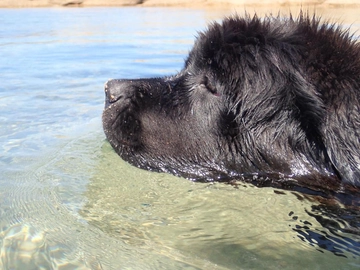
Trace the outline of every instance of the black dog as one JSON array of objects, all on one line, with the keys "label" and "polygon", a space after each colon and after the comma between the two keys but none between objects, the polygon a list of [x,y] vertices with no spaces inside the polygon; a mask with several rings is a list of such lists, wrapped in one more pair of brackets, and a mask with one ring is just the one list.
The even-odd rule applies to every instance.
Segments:
[{"label": "black dog", "polygon": [[299,18],[249,17],[242,18],[234,17],[225,19],[221,24],[213,23],[206,32],[200,34],[181,72],[173,76],[160,79],[112,80],[105,85],[106,102],[103,118],[103,126],[108,140],[117,153],[128,162],[141,168],[170,173],[201,181],[229,181],[233,179],[242,179],[262,186],[268,185],[290,189],[302,188],[327,193],[357,192],[357,188],[360,184],[360,47],[347,32],[334,25],[321,24],[318,18],[300,14]]}]

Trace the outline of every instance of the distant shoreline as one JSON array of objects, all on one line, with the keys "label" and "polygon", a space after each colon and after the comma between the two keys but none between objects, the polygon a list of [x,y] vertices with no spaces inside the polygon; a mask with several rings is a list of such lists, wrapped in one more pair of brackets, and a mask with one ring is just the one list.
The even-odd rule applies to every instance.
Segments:
[{"label": "distant shoreline", "polygon": [[212,8],[235,7],[262,7],[266,6],[277,7],[286,7],[290,6],[309,7],[318,8],[316,7],[327,8],[325,7],[334,8],[360,8],[360,4],[359,0],[15,0],[0,0],[0,8],[18,8],[41,7],[97,7],[116,6],[120,7],[123,6],[156,7],[177,7]]}]

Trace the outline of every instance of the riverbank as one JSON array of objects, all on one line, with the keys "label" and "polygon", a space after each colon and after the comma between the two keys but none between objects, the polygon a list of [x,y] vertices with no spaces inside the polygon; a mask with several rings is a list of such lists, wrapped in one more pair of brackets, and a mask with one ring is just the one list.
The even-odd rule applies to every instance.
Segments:
[{"label": "riverbank", "polygon": [[319,7],[323,8],[328,7],[333,7],[360,8],[360,2],[357,0],[19,0],[15,1],[11,0],[0,0],[0,8],[13,8],[36,7],[84,7],[107,6],[144,6],[148,7],[153,6],[186,7],[222,7],[226,6],[241,7],[245,7],[249,6],[253,7],[268,6],[275,6],[282,7],[286,6]]}]

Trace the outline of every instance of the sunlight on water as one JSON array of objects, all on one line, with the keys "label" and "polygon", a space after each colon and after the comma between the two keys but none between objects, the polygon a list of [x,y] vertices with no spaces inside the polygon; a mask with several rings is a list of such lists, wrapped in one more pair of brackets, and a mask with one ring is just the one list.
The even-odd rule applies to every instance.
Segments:
[{"label": "sunlight on water", "polygon": [[[193,42],[198,30],[204,29],[207,22],[231,14],[235,10],[212,10],[144,8],[84,8],[78,9],[0,9],[0,72],[3,80],[0,90],[0,269],[286,269],[360,269],[360,216],[355,210],[342,208],[336,204],[321,204],[319,200],[292,192],[241,184],[237,186],[195,183],[169,175],[147,172],[134,168],[123,161],[113,152],[102,131],[101,116],[103,105],[103,85],[108,78],[134,78],[169,75],[181,69],[185,57]],[[353,29],[359,29],[358,11],[330,9],[319,12],[342,21]],[[268,10],[260,9],[260,14]]]}]

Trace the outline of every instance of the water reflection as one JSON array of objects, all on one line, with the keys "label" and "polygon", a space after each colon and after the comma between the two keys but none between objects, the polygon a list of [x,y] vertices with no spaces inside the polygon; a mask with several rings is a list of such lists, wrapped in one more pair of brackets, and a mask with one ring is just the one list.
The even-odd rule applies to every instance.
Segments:
[{"label": "water reflection", "polygon": [[[324,267],[344,266],[358,261],[360,240],[356,234],[349,233],[348,226],[342,226],[347,222],[345,217],[333,211],[340,206],[318,212],[314,210],[324,208],[317,199],[289,191],[275,191],[270,188],[258,188],[248,185],[241,185],[237,188],[223,184],[211,184],[193,183],[167,175],[151,173],[135,169],[117,158],[106,142],[103,146],[103,163],[99,163],[99,177],[92,178],[85,194],[89,201],[80,212],[87,221],[112,237],[123,241],[131,245],[156,252],[160,247],[169,255],[175,250],[188,262],[198,257],[196,266],[202,269],[208,263],[230,269],[277,269],[281,267],[287,269],[301,269],[317,265]],[[333,255],[340,255],[345,258],[340,259]],[[103,177],[105,171],[107,177]]]},{"label": "water reflection", "polygon": [[317,221],[323,228],[313,228],[311,222],[299,220],[303,225],[297,225],[292,229],[297,232],[300,239],[322,252],[322,249],[329,251],[338,256],[347,257],[351,256],[355,259],[360,256],[360,215],[358,209],[354,211],[350,209],[344,209],[337,206],[333,207],[329,207],[329,205],[312,205],[310,210],[306,210],[306,213]]}]

